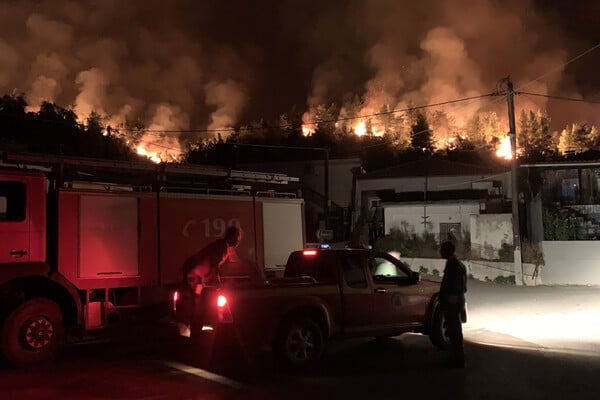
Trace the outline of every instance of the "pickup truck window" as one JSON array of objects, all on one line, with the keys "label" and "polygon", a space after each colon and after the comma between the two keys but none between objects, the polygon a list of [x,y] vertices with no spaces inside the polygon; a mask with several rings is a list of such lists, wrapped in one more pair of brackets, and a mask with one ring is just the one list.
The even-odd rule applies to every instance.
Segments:
[{"label": "pickup truck window", "polygon": [[344,279],[347,285],[352,288],[366,288],[368,285],[362,263],[361,262],[361,258],[356,256],[350,255],[346,255],[341,258],[341,263]]},{"label": "pickup truck window", "polygon": [[291,254],[288,260],[284,274],[284,277],[293,277],[310,276],[320,283],[326,283],[335,282],[333,268],[333,263],[331,259],[328,255],[324,254],[305,255],[301,252],[296,252]]},{"label": "pickup truck window", "polygon": [[390,261],[384,258],[378,257],[370,257],[368,261],[369,268],[374,278],[379,276],[386,277],[395,277],[408,278],[407,273],[399,267]]},{"label": "pickup truck window", "polygon": [[26,212],[26,188],[24,183],[13,181],[0,181],[0,221],[10,222],[21,221],[25,220]]}]

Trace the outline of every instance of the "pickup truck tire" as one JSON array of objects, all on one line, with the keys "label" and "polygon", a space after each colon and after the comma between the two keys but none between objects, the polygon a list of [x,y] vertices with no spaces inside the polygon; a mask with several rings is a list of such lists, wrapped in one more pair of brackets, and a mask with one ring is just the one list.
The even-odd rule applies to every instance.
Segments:
[{"label": "pickup truck tire", "polygon": [[277,342],[277,354],[287,367],[298,370],[307,369],[313,366],[320,358],[323,352],[324,342],[322,330],[318,324],[310,317],[298,316],[289,319],[282,324]]},{"label": "pickup truck tire", "polygon": [[48,299],[42,298],[36,298],[25,301],[11,312],[2,325],[1,340],[3,354],[9,363],[18,367],[33,367],[52,360],[58,356],[65,342],[65,331],[63,324],[61,310],[58,304]]},{"label": "pickup truck tire", "polygon": [[450,342],[449,338],[447,334],[447,330],[444,315],[440,307],[436,307],[435,310],[430,335],[429,335],[431,343],[436,347],[441,350],[445,350],[450,347]]}]

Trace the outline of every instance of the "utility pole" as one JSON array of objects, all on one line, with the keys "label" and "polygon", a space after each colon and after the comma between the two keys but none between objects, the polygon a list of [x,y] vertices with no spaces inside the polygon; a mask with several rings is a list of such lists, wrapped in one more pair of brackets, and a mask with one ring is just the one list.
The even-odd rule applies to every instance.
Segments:
[{"label": "utility pole", "polygon": [[329,158],[329,148],[324,148],[324,206],[325,229],[329,228],[328,224],[329,216]]},{"label": "utility pole", "polygon": [[508,134],[510,139],[512,156],[511,161],[511,175],[512,197],[512,214],[513,236],[514,262],[515,283],[520,286],[524,283],[523,278],[522,257],[521,248],[519,210],[518,185],[518,165],[516,149],[516,129],[514,103],[514,92],[513,85],[508,76],[505,80],[507,87],[507,96],[509,127],[509,132]]}]

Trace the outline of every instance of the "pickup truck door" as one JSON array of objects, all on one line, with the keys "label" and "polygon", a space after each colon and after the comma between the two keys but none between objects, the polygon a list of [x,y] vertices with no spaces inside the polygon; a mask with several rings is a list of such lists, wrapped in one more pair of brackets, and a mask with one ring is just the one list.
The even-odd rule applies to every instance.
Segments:
[{"label": "pickup truck door", "polygon": [[373,294],[368,280],[366,266],[363,259],[358,255],[349,254],[343,255],[339,258],[341,275],[340,281],[342,297],[343,313],[343,321],[342,325],[346,335],[359,335],[372,330],[374,322],[373,315]]},{"label": "pickup truck door", "polygon": [[0,175],[0,263],[21,262],[29,261],[30,239],[30,223],[27,211],[27,192],[26,179],[21,179],[17,177],[5,176]]},{"label": "pickup truck door", "polygon": [[379,330],[405,328],[422,325],[430,297],[424,290],[421,284],[412,280],[410,276],[410,269],[406,266],[401,265],[399,261],[380,257],[369,257],[367,261],[371,274],[374,296],[374,315],[376,319],[375,324]]}]

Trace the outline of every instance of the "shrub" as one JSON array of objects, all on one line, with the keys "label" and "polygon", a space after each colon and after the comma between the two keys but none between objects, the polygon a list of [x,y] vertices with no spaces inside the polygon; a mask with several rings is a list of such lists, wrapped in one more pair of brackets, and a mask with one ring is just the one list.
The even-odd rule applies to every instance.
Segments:
[{"label": "shrub", "polygon": [[422,274],[427,274],[429,272],[428,268],[424,267],[425,266],[420,266],[419,268],[419,272]]},{"label": "shrub", "polygon": [[515,285],[516,283],[515,275],[510,275],[508,276],[497,276],[494,280],[495,283],[502,284],[508,284]]},{"label": "shrub", "polygon": [[502,243],[501,249],[498,252],[498,254],[500,261],[508,262],[512,262],[514,259],[514,253],[513,246],[507,243]]}]

